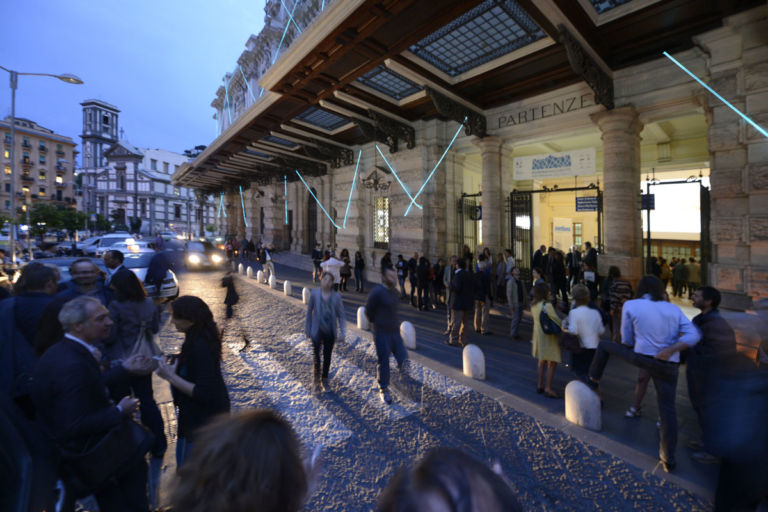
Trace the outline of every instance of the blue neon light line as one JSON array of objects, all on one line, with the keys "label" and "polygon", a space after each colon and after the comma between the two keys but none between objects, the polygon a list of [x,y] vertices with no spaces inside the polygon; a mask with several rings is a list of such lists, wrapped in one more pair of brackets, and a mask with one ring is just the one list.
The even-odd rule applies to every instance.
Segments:
[{"label": "blue neon light line", "polygon": [[362,153],[362,150],[360,150],[358,156],[357,162],[351,187],[347,205],[344,218],[343,227],[344,229],[346,226],[346,222],[350,206],[352,196],[355,186],[358,173],[359,165]]},{"label": "blue neon light line", "polygon": [[300,179],[307,189],[310,194],[315,200],[321,209],[325,214],[333,225],[338,229],[343,229],[337,225],[325,209],[321,203],[312,191],[311,189],[299,172],[296,169],[296,173]]},{"label": "blue neon light line", "polygon": [[287,226],[288,222],[288,215],[287,194],[287,176],[284,175],[284,194],[285,214],[285,223]]},{"label": "blue neon light line", "polygon": [[[288,30],[290,24],[286,22],[286,26],[285,28],[278,47],[273,56],[272,64],[274,64],[278,56]],[[295,9],[299,2],[297,0],[294,5],[293,9],[289,14],[290,18],[293,18],[293,13]]]},{"label": "blue neon light line", "polygon": [[221,218],[220,217],[222,213],[226,219],[227,215],[226,210],[224,207],[223,202],[224,192],[221,192],[220,197],[220,201],[219,210],[217,218]]},{"label": "blue neon light line", "polygon": [[255,103],[255,98],[251,90],[250,84],[249,83],[245,76],[243,71],[241,67],[238,65],[238,69],[240,70],[241,74],[246,85],[249,93],[252,98],[252,99]]},{"label": "blue neon light line", "polygon": [[419,209],[423,209],[423,207],[417,203],[413,202],[415,200],[404,183],[400,179],[392,166],[388,161],[383,153],[376,144],[376,149],[382,157],[389,168],[397,180],[400,185],[412,201],[414,205],[418,207]]},{"label": "blue neon light line", "polygon": [[745,114],[740,111],[729,102],[700,79],[664,50],[663,55],[669,59],[700,84],[721,101],[735,112],[764,136],[768,139],[768,131],[767,131],[758,125],[750,118]]},{"label": "blue neon light line", "polygon": [[404,215],[407,216],[411,209],[416,199],[423,191],[427,184],[430,180],[454,143],[464,125],[467,121],[468,117],[466,115],[462,123],[461,123],[451,141],[427,178],[411,201]]},{"label": "blue neon light line", "polygon": [[[289,14],[289,23],[292,22],[300,34],[302,32],[300,28],[293,17],[291,12],[291,14]],[[281,0],[281,4],[282,4],[286,11],[288,11],[288,9],[283,0]],[[296,3],[298,3],[298,0],[296,0]]]},{"label": "blue neon light line", "polygon": [[244,224],[246,228],[249,227],[247,222],[245,210],[244,203],[242,188],[242,186],[239,186],[239,188],[241,203],[243,215]]}]

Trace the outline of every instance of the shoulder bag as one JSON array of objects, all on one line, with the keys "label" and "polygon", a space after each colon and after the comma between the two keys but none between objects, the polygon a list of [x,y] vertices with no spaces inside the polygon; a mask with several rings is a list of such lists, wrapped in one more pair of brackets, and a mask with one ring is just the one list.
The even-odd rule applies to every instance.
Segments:
[{"label": "shoulder bag", "polygon": [[560,334],[562,331],[559,325],[550,318],[546,312],[546,308],[547,304],[545,303],[542,307],[539,318],[542,329],[545,334]]},{"label": "shoulder bag", "polygon": [[[139,333],[130,352],[126,357],[129,358],[136,355],[140,355],[150,359],[156,356],[162,355],[162,352],[155,342],[152,336],[148,334],[147,329],[146,322],[142,321],[140,325]],[[151,373],[155,365],[153,364],[146,373]]]}]

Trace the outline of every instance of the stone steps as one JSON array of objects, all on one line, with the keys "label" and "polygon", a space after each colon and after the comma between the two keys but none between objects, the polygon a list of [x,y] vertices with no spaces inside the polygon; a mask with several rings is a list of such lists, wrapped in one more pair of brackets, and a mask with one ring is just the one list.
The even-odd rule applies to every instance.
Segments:
[{"label": "stone steps", "polygon": [[280,252],[272,253],[271,256],[275,263],[277,263],[295,268],[301,270],[312,272],[314,266],[310,255],[294,253],[285,251],[287,252]]}]

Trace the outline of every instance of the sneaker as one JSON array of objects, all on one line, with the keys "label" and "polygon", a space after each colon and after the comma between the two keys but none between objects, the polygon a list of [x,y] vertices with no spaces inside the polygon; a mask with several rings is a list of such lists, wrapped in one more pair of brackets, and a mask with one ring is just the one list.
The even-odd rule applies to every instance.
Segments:
[{"label": "sneaker", "polygon": [[391,396],[388,390],[386,389],[382,389],[379,391],[380,397],[380,399],[386,404],[390,405],[393,401]]},{"label": "sneaker", "polygon": [[641,409],[630,406],[626,412],[625,413],[625,417],[628,418],[637,418],[641,416]]}]

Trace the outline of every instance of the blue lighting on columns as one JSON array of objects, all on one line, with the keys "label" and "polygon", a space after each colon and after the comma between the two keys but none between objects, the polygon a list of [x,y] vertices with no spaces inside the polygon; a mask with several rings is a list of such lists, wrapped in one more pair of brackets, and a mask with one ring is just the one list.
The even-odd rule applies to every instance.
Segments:
[{"label": "blue lighting on columns", "polygon": [[[290,14],[289,12],[289,23],[292,22],[300,34],[302,32],[300,28],[293,17],[292,14],[292,10]],[[281,3],[287,12],[289,10],[283,1],[284,0],[281,0]],[[298,0],[296,0],[296,2],[294,6],[294,10],[297,2],[298,4]]]},{"label": "blue lighting on columns", "polygon": [[287,194],[287,176],[284,175],[284,195],[285,215],[285,223],[287,226],[288,222],[288,215]]},{"label": "blue lighting on columns", "polygon": [[375,145],[376,149],[382,157],[384,161],[387,165],[394,176],[407,195],[412,201],[412,203],[420,209],[424,209],[420,204],[416,203],[414,197],[410,193],[408,189],[405,184],[401,181],[392,165],[390,164],[383,153],[380,149],[378,145]]},{"label": "blue lighting on columns", "polygon": [[220,218],[223,212],[224,217],[226,218],[227,216],[226,210],[223,203],[224,192],[222,191],[220,194],[220,200],[219,207],[217,215],[217,218]]},{"label": "blue lighting on columns", "polygon": [[469,117],[465,117],[463,122],[460,125],[448,146],[447,147],[429,175],[416,194],[412,199],[404,215],[407,216],[415,202],[416,198],[422,193],[427,184],[430,180],[454,143],[461,130]]},{"label": "blue lighting on columns", "polygon": [[664,50],[663,55],[665,56],[700,84],[721,101],[735,112],[765,137],[768,138],[768,131],[767,131],[761,127],[749,117],[740,111],[724,98],[701,80],[667,52]]},{"label": "blue lighting on columns", "polygon": [[242,186],[239,186],[239,190],[241,202],[243,217],[245,227],[248,228],[248,224],[245,211],[243,195]]},{"label": "blue lighting on columns", "polygon": [[360,160],[362,153],[361,149],[359,152],[355,170],[353,179],[350,191],[347,205],[344,218],[343,224],[343,228],[347,227],[346,226],[346,222],[350,206],[352,196],[355,186],[357,178]]},{"label": "blue lighting on columns", "polygon": [[334,226],[338,229],[343,229],[335,223],[333,219],[328,213],[313,192],[299,172],[298,170],[295,171],[299,178],[305,186],[310,194],[315,200],[319,206],[326,216]]}]

